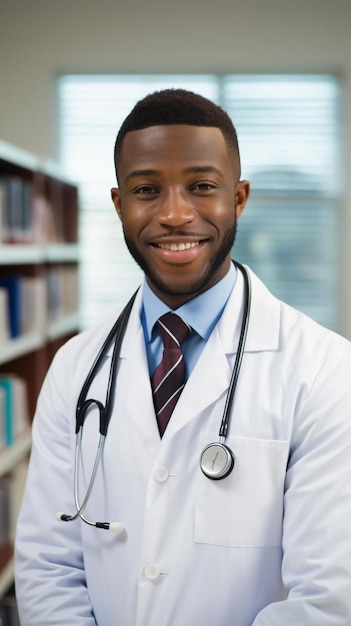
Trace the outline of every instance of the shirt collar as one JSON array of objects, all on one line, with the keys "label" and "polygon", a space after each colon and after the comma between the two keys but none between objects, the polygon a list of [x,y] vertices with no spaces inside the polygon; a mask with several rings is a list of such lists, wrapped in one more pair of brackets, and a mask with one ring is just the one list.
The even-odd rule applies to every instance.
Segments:
[{"label": "shirt collar", "polygon": [[[234,286],[237,272],[232,262],[228,273],[217,283],[212,287],[183,305],[173,312],[177,313],[180,317],[181,316],[206,342],[221,315]],[[144,278],[142,299],[143,305],[141,311],[141,319],[147,343],[151,341],[153,328],[158,318],[165,313],[172,310],[156,296]]]}]

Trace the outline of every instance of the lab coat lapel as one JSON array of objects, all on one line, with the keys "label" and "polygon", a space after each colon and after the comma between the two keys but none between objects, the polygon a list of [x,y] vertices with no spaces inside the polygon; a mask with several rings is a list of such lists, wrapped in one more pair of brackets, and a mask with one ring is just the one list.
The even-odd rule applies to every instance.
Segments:
[{"label": "lab coat lapel", "polygon": [[141,289],[136,298],[129,320],[121,348],[118,367],[116,403],[119,418],[133,422],[133,426],[138,429],[140,435],[148,447],[154,444],[159,444],[160,440],[153,404],[144,336],[140,318],[142,296]]},{"label": "lab coat lapel", "polygon": [[[248,270],[251,286],[251,306],[247,336],[245,344],[245,352],[256,352],[276,350],[279,346],[280,320],[280,301],[275,298],[252,271]],[[228,356],[235,354],[239,341],[244,305],[244,278],[238,269],[236,284],[218,325],[223,349]]]},{"label": "lab coat lapel", "polygon": [[212,404],[217,401],[220,396],[226,393],[231,373],[231,368],[223,348],[218,328],[215,328],[210,337],[191,375],[186,384],[178,402],[174,410],[170,421],[163,437],[166,440],[174,434],[187,423],[194,419]]}]

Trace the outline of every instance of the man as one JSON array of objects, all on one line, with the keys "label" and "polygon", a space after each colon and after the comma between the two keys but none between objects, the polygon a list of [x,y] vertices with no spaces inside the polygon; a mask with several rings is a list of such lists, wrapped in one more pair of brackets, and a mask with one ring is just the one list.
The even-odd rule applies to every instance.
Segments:
[{"label": "man", "polygon": [[[73,494],[76,402],[88,372],[114,321],[70,340],[56,355],[40,394],[33,429],[33,447],[28,480],[17,531],[16,552],[16,585],[22,624],[32,626],[56,624],[118,626],[351,626],[351,344],[274,298],[250,270],[252,290],[248,332],[230,418],[230,426],[224,444],[230,462],[223,479],[211,480],[199,467],[203,449],[217,439],[245,313],[245,277],[230,257],[238,220],[249,196],[249,182],[240,179],[240,162],[235,130],[227,114],[204,98],[182,90],[164,90],[140,101],[122,125],[115,148],[118,188],[112,188],[112,199],[122,223],[128,248],[145,273],[145,281],[134,302],[118,359],[112,414],[101,462],[83,514],[89,522],[57,523],[54,512],[62,508],[61,521],[76,513]],[[87,492],[98,440],[98,412],[95,404],[88,410],[82,442],[77,508],[81,506]],[[86,396],[105,403],[113,346],[108,348]],[[90,525],[96,519],[114,521],[115,533]],[[185,378],[169,392],[169,385],[179,373]],[[216,469],[216,454],[208,471]],[[163,419],[170,406],[174,412]]]}]

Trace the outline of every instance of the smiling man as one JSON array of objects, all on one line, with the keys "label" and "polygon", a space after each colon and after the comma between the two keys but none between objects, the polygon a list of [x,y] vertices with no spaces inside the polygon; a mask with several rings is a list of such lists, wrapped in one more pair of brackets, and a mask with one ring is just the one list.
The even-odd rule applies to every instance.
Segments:
[{"label": "smiling man", "polygon": [[[117,138],[115,150],[116,165],[119,187],[112,190],[112,198],[123,225],[126,243],[133,256],[145,272],[149,284],[158,297],[174,308],[211,287],[225,276],[230,266],[230,256],[236,233],[236,221],[244,209],[249,193],[249,181],[240,181],[240,161],[235,131],[225,113],[216,114],[220,118],[221,128],[209,126],[212,122],[213,111],[207,110],[200,98],[207,127],[202,126],[199,104],[194,98],[192,111],[183,111],[181,117],[186,123],[180,123],[178,107],[182,105],[173,92],[175,123],[170,125],[171,111],[166,125],[159,122],[143,129],[144,121],[138,124],[138,115],[127,118]],[[161,108],[162,121],[162,96],[155,108],[155,118],[159,117],[158,112]]]},{"label": "smiling man", "polygon": [[[69,341],[55,357],[40,394],[33,429],[33,452],[16,537],[16,586],[23,626],[61,625],[92,626],[351,626],[351,344],[273,297],[252,271],[230,260],[238,222],[249,196],[249,182],[241,179],[239,151],[235,129],[226,112],[204,98],[184,90],[166,90],[150,95],[138,103],[120,128],[115,147],[117,182],[111,193],[129,250],[146,275],[132,305],[117,359],[108,339],[114,319]],[[91,490],[89,485],[98,439],[99,410],[105,402],[107,388],[111,391],[111,417],[106,441]],[[80,420],[82,405],[87,408],[77,486],[74,496],[76,411]],[[87,387],[88,402],[78,399],[91,365],[104,344],[98,368]],[[233,403],[227,398],[234,369]],[[58,523],[54,512],[63,508],[72,514],[60,514]],[[97,524],[95,519],[120,520]],[[115,362],[117,379],[110,374]]]}]

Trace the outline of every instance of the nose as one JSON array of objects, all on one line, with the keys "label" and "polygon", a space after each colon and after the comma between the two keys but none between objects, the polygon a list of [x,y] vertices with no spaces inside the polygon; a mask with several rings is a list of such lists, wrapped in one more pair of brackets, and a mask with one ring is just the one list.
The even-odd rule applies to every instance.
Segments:
[{"label": "nose", "polygon": [[185,195],[181,190],[173,189],[163,195],[157,216],[157,220],[159,224],[175,227],[179,227],[186,223],[192,222],[195,217],[195,211],[190,200]]}]

